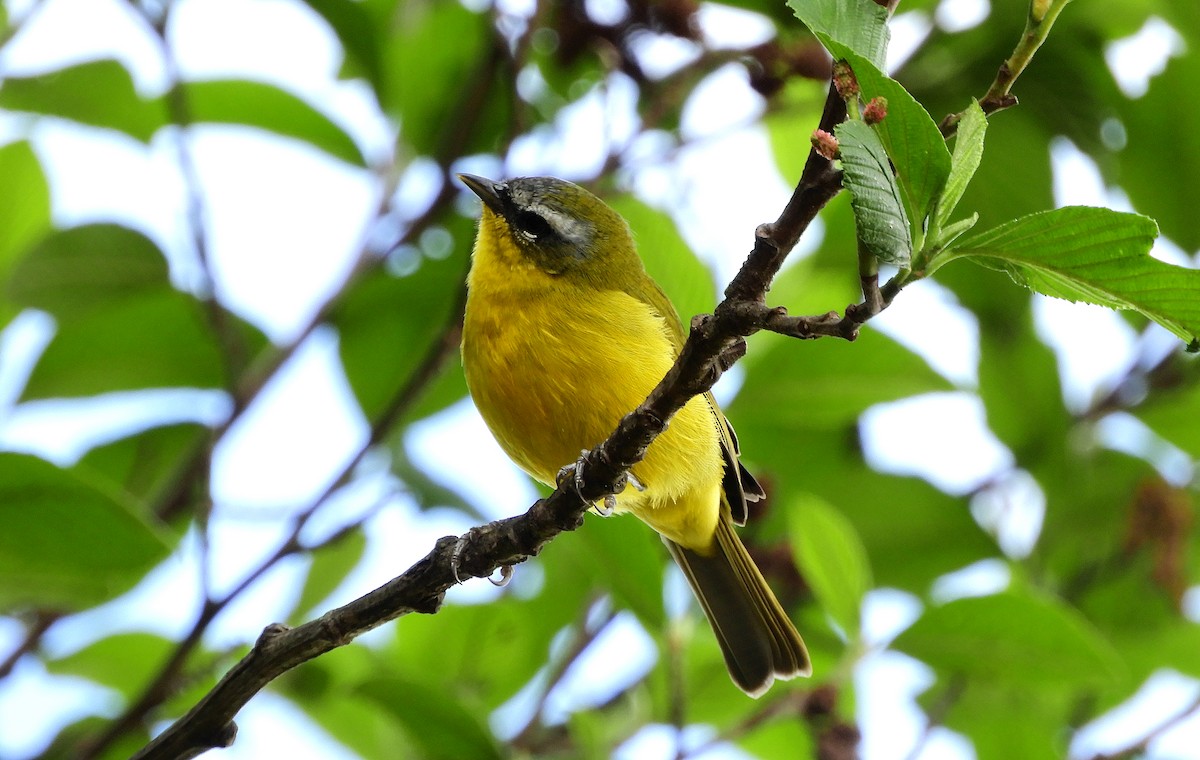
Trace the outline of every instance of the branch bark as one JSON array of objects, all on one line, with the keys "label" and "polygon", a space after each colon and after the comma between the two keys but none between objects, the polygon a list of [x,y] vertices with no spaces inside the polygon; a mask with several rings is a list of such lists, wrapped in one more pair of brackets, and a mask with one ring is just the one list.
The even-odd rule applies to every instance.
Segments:
[{"label": "branch bark", "polygon": [[[776,222],[758,228],[754,249],[713,314],[697,319],[677,362],[645,401],[623,419],[609,439],[585,455],[569,469],[556,491],[521,515],[475,527],[461,537],[443,537],[431,552],[394,580],[360,598],[292,630],[276,623],[266,628],[249,654],[233,667],[201,701],[135,756],[141,760],[194,757],[211,748],[230,746],[236,735],[235,714],[258,692],[279,675],[378,626],[412,612],[435,613],[441,606],[446,590],[467,577],[485,577],[537,555],[545,544],[563,531],[578,528],[588,507],[624,487],[627,470],[639,460],[673,414],[693,396],[708,390],[723,371],[744,349],[744,337],[760,329],[777,329],[786,323],[793,334],[835,334],[836,314],[797,319],[765,306],[765,294],[773,277],[818,211],[840,190],[840,174],[827,159],[812,153],[791,199]],[[844,116],[844,103],[835,95],[828,100],[821,124],[832,124]]]}]

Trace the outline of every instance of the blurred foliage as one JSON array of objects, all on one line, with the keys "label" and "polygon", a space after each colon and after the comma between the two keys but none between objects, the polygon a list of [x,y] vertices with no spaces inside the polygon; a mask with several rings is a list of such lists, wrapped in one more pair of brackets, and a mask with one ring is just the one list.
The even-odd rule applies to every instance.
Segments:
[{"label": "blurred foliage", "polygon": [[[625,1],[613,18],[595,19],[583,1],[532,3],[532,16],[444,0],[304,0],[342,46],[341,78],[360,82],[392,132],[387,160],[372,155],[316,103],[271,83],[233,79],[181,80],[148,94],[119,60],[89,60],[0,82],[0,110],[114,134],[148,145],[190,125],[221,123],[296,141],[376,178],[384,199],[352,275],[317,312],[310,330],[334,329],[343,371],[392,481],[424,510],[453,509],[475,522],[486,513],[407,454],[405,432],[466,396],[455,349],[473,226],[450,183],[461,158],[489,153],[502,161],[516,142],[554,134],[562,111],[619,79],[636,87],[636,130],[664,147],[653,159],[614,144],[600,177],[585,178],[631,221],[650,270],[686,318],[712,308],[716,282],[688,245],[684,218],[629,190],[639,170],[671,169],[692,144],[680,116],[708,75],[733,63],[764,107],[756,120],[789,187],[797,181],[823,101],[831,48],[854,64],[866,97],[887,96],[891,114],[878,128],[839,130],[874,163],[851,179],[860,234],[879,221],[859,198],[890,193],[882,233],[910,237],[883,259],[932,263],[936,280],[979,324],[978,384],[957,388],[910,348],[868,326],[856,343],[752,337],[739,393],[729,408],[747,461],[771,493],[753,514],[746,541],[811,645],[816,675],[749,701],[728,682],[717,646],[694,612],[678,618],[664,604],[665,552],[636,521],[588,519],[582,530],[559,537],[494,600],[401,619],[371,646],[349,645],[289,673],[271,686],[350,751],[364,758],[607,757],[646,726],[704,724],[755,757],[837,756],[834,739],[855,735],[856,666],[888,647],[927,664],[934,680],[920,700],[931,721],[966,736],[980,759],[1062,757],[1081,726],[1121,703],[1163,669],[1200,678],[1198,478],[1200,365],[1146,316],[1188,340],[1200,321],[1197,273],[1145,257],[1155,230],[1148,219],[1053,207],[1050,147],[1064,138],[1096,163],[1104,179],[1188,255],[1200,248],[1193,206],[1200,156],[1192,95],[1200,85],[1200,55],[1173,54],[1142,96],[1124,95],[1103,54],[1157,17],[1194,50],[1200,45],[1199,6],[1162,0],[1070,4],[1016,89],[1021,105],[990,117],[986,126],[968,117],[951,157],[934,124],[981,96],[1018,39],[1028,8],[1020,0],[993,0],[987,21],[953,32],[933,23],[933,0],[899,4],[930,30],[891,79],[880,71],[887,36],[865,22],[881,9],[825,0],[732,0],[725,5],[760,15],[774,31],[765,43],[732,51],[697,19],[713,3]],[[23,633],[14,652],[0,652],[0,680],[24,657],[110,690],[109,704],[61,730],[46,756],[122,757],[137,749],[157,722],[183,714],[241,652],[213,652],[197,643],[229,597],[215,597],[181,642],[145,630],[102,633],[74,654],[49,653],[41,644],[46,629],[127,592],[208,519],[211,451],[300,344],[276,345],[202,286],[183,288],[159,242],[122,223],[63,224],[52,216],[47,154],[35,136],[0,148],[0,327],[34,310],[53,318],[54,335],[7,406],[166,388],[219,389],[229,398],[231,418],[217,425],[130,426],[70,464],[0,452],[0,612]],[[1012,465],[967,493],[947,493],[920,478],[880,472],[864,459],[859,420],[874,405],[950,389],[977,396]],[[1029,294],[1012,280],[1040,291],[1137,311],[1138,360],[1082,409],[1067,407],[1053,350],[1038,336]],[[859,298],[854,216],[844,196],[822,212],[824,234],[814,252],[779,275],[770,297],[796,314],[839,310]],[[577,661],[620,620],[636,620],[658,657],[611,693],[577,694],[566,715],[550,709]],[[327,541],[304,540],[305,516],[277,557],[312,555],[291,619],[310,619],[362,560],[371,542],[371,512]],[[877,589],[899,589],[921,604],[922,614],[892,641],[864,629],[863,602]],[[1041,525],[1032,546],[1014,550],[982,505],[1018,498]],[[951,597],[937,591],[948,575],[986,560],[1010,578],[1003,592]],[[961,194],[957,216],[977,224],[951,253],[918,250],[945,227]],[[171,4],[133,4],[161,51],[170,47]],[[647,74],[650,42],[686,48],[692,61],[668,74]],[[430,199],[392,193],[400,176],[438,168]],[[366,469],[354,461],[312,511],[353,488]],[[0,46],[21,38],[23,19],[0,2]],[[113,703],[129,718],[124,731],[103,739]],[[1138,440],[1113,440],[1113,420],[1145,428]],[[1028,477],[1039,494],[1014,498],[1012,484]],[[1120,262],[1098,260],[1100,250],[1118,250]],[[1141,728],[1151,738],[1168,713]]]}]

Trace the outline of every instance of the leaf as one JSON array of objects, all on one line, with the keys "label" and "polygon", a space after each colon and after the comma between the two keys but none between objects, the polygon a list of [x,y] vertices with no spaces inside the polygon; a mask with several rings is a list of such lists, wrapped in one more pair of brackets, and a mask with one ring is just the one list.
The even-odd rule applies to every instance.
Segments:
[{"label": "leaf", "polygon": [[893,647],[923,661],[942,673],[987,681],[1050,685],[1060,683],[1103,685],[1122,677],[1123,664],[1115,649],[1073,609],[1056,600],[1029,592],[1010,591],[988,596],[965,598],[929,608],[914,624],[895,639]]},{"label": "leaf", "polygon": [[639,253],[650,276],[661,285],[678,311],[685,327],[693,315],[712,311],[715,306],[716,287],[711,272],[698,258],[679,233],[674,221],[669,215],[650,207],[628,194],[610,200],[610,204],[629,224],[634,233]]},{"label": "leaf", "polygon": [[914,235],[924,229],[924,220],[944,188],[953,163],[941,132],[927,111],[905,88],[863,57],[835,42],[823,40],[834,56],[849,63],[859,84],[864,102],[876,97],[886,98],[888,115],[873,127],[885,149],[903,198],[908,219],[912,222]]},{"label": "leaf", "polygon": [[382,77],[378,32],[382,25],[372,18],[365,4],[340,0],[304,0],[306,4],[324,19],[336,34],[349,61],[353,61],[356,69],[361,70],[376,92],[381,91]]},{"label": "leaf", "polygon": [[822,607],[851,639],[857,637],[861,622],[860,614],[863,597],[872,587],[870,564],[863,544],[851,522],[835,508],[815,495],[803,495],[793,500],[787,511],[791,544],[798,568]]},{"label": "leaf", "polygon": [[787,0],[798,19],[816,35],[836,42],[868,60],[878,69],[883,69],[890,35],[887,25],[887,11],[872,0]]},{"label": "leaf", "polygon": [[50,228],[51,214],[49,186],[36,156],[29,142],[14,142],[0,148],[0,196],[5,200],[0,205],[0,277],[7,275],[10,265],[41,235]]},{"label": "leaf", "polygon": [[105,479],[116,489],[128,494],[147,504],[159,504],[162,497],[186,473],[181,469],[190,464],[196,467],[202,460],[197,455],[212,433],[209,429],[196,423],[184,423],[153,428],[92,449],[76,464],[75,469],[91,480]]},{"label": "leaf", "polygon": [[225,386],[226,376],[220,348],[206,321],[201,305],[191,296],[168,288],[160,292],[97,309],[86,319],[61,322],[54,336],[32,371],[21,400],[86,396],[115,391],[162,387],[218,388]]},{"label": "leaf", "polygon": [[77,609],[97,604],[127,590],[168,553],[169,547],[159,533],[139,517],[132,506],[95,487],[69,472],[33,456],[0,452],[0,608],[28,605]]},{"label": "leaf", "polygon": [[381,677],[366,679],[357,690],[358,694],[370,700],[390,714],[392,718],[405,728],[409,736],[422,750],[420,756],[432,760],[457,760],[464,758],[500,760],[503,756],[495,740],[475,712],[453,698],[449,690],[398,677]]},{"label": "leaf", "polygon": [[358,167],[366,166],[366,160],[354,140],[331,119],[297,96],[270,84],[245,80],[209,80],[187,82],[181,85],[190,118],[193,123],[218,123],[259,128],[275,134],[303,141],[332,156]]},{"label": "leaf", "polygon": [[1006,272],[1019,284],[1049,296],[1138,312],[1190,343],[1200,334],[1200,272],[1156,260],[1148,254],[1159,229],[1153,220],[1143,216],[1090,207],[1065,207],[1020,218],[962,240],[951,250],[934,259],[944,261],[965,257]]},{"label": "leaf", "polygon": [[987,126],[987,119],[977,101],[973,99],[970,106],[966,108],[958,125],[950,170],[941,196],[938,200],[935,221],[937,227],[944,228],[979,166],[983,154],[984,142]]},{"label": "leaf", "polygon": [[156,244],[140,232],[113,224],[91,224],[56,232],[42,241],[14,266],[5,294],[22,306],[45,310],[61,320],[85,318],[97,310],[115,306],[126,300],[162,291],[170,287],[166,259]]},{"label": "leaf", "polygon": [[70,655],[47,661],[46,666],[48,671],[55,674],[80,676],[120,692],[127,698],[132,698],[141,687],[155,674],[178,643],[151,633],[136,632],[113,635],[99,640]]},{"label": "leaf", "polygon": [[1196,225],[1195,198],[1200,196],[1200,130],[1193,129],[1187,119],[1163,118],[1163,114],[1173,114],[1180,106],[1181,93],[1200,92],[1200,57],[1191,54],[1167,57],[1165,71],[1151,79],[1147,93],[1139,99],[1119,98],[1105,102],[1105,107],[1115,109],[1117,118],[1126,132],[1119,164],[1099,160],[1099,165],[1120,172],[1109,179],[1128,193],[1133,207],[1153,217],[1161,226],[1164,235],[1188,252],[1200,249],[1200,225]]},{"label": "leaf", "polygon": [[340,586],[347,576],[360,562],[365,552],[367,543],[365,533],[360,529],[354,529],[339,537],[334,543],[323,546],[312,553],[312,560],[302,592],[294,607],[294,618],[303,621],[320,612],[314,607],[323,601]]},{"label": "leaf", "polygon": [[[864,330],[853,344],[840,341],[815,341],[805,343],[799,351],[795,342],[787,339],[772,340],[767,347],[753,348],[744,362],[747,372],[745,383],[727,412],[739,431],[757,425],[793,432],[835,429],[853,426],[861,414],[871,405],[931,391],[952,389],[951,384],[918,356],[874,330]],[[742,452],[753,452],[752,437],[742,434]],[[783,415],[779,410],[803,410],[803,413]]]},{"label": "leaf", "polygon": [[385,91],[380,94],[380,103],[390,115],[399,116],[400,138],[418,154],[436,156],[446,137],[448,124],[461,129],[462,114],[456,111],[457,98],[448,97],[447,83],[455,83],[451,89],[477,85],[484,76],[504,77],[493,83],[486,100],[472,103],[471,112],[478,122],[458,155],[494,150],[495,136],[503,132],[512,108],[509,95],[512,85],[511,78],[500,66],[489,65],[492,28],[489,14],[474,12],[458,2],[432,2],[405,7],[397,16],[399,28],[389,41],[385,53],[388,73]]},{"label": "leaf", "polygon": [[0,86],[0,108],[60,117],[91,126],[116,130],[147,144],[158,129],[168,123],[166,110],[160,100],[143,98],[136,92],[130,72],[119,62],[107,58],[28,77],[5,78]]},{"label": "leaf", "polygon": [[415,273],[398,278],[379,269],[365,276],[350,289],[331,316],[331,322],[340,330],[339,350],[349,383],[369,420],[377,419],[389,402],[425,359],[437,340],[445,339],[456,309],[461,307],[457,299],[466,277],[468,243],[458,237],[451,257],[440,260],[424,260]]},{"label": "leaf", "polygon": [[662,630],[666,624],[662,581],[666,553],[656,535],[649,527],[630,516],[615,516],[611,519],[594,518],[590,515],[579,534],[585,549],[581,557],[587,572],[593,576],[597,586],[611,590],[619,603],[633,611],[650,631]]},{"label": "leaf", "polygon": [[910,261],[912,250],[911,230],[896,181],[892,173],[888,156],[878,135],[862,121],[846,121],[835,128],[844,174],[844,184],[851,194],[858,236],[872,254],[882,261],[905,268]]}]

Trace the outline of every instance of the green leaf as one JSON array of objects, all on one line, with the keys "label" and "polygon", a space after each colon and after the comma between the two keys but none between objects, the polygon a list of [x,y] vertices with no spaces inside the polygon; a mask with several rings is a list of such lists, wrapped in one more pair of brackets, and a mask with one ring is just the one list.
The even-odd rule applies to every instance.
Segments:
[{"label": "green leaf", "polygon": [[960,599],[929,608],[915,623],[896,638],[893,647],[923,661],[942,673],[987,681],[1050,685],[1061,683],[1096,685],[1108,684],[1122,676],[1123,664],[1115,649],[1075,610],[1054,599],[1024,592],[1010,591],[995,595]]},{"label": "green leaf", "polygon": [[22,400],[59,397],[80,397],[115,391],[160,387],[220,388],[225,385],[226,377],[220,348],[205,318],[202,306],[194,298],[178,291],[164,289],[160,292],[97,309],[86,319],[61,322],[54,336],[34,368],[22,395]]},{"label": "green leaf", "polygon": [[469,241],[456,237],[455,254],[443,260],[424,260],[415,273],[399,278],[379,269],[365,276],[348,291],[330,318],[339,331],[339,349],[348,380],[368,419],[376,420],[399,390],[439,341],[444,339],[456,316],[453,312],[461,307],[459,295],[464,285],[468,263]]},{"label": "green leaf", "polygon": [[863,597],[872,587],[870,564],[863,544],[851,522],[835,508],[816,496],[805,494],[793,500],[787,509],[790,538],[797,565],[821,606],[852,640],[857,636],[861,622],[860,614]]},{"label": "green leaf", "polygon": [[946,261],[964,256],[1006,272],[1019,284],[1049,296],[1138,312],[1190,343],[1200,336],[1200,272],[1156,260],[1148,254],[1158,230],[1154,221],[1144,216],[1091,207],[1065,207],[1016,219],[963,240],[950,251],[937,258]]},{"label": "green leaf", "polygon": [[36,156],[29,142],[14,142],[0,148],[0,196],[5,200],[0,205],[0,278],[6,276],[11,265],[40,236],[50,228],[51,214],[49,187]]},{"label": "green leaf", "polygon": [[[920,357],[879,333],[869,329],[863,331],[854,343],[828,340],[807,342],[801,346],[789,339],[771,340],[767,346],[753,346],[744,363],[747,370],[746,381],[728,412],[738,430],[760,425],[799,436],[800,431],[837,429],[854,425],[861,414],[871,405],[931,391],[953,389],[950,383],[934,371]],[[753,451],[752,437],[742,434],[743,453]],[[803,410],[803,414],[779,414],[784,409]]]},{"label": "green leaf", "polygon": [[118,61],[107,59],[88,62],[33,76],[5,78],[0,86],[0,108],[60,117],[91,126],[116,130],[147,144],[156,131],[167,123],[166,110],[159,99],[145,99],[137,94],[130,72]]},{"label": "green leaf", "polygon": [[984,142],[987,126],[987,119],[974,99],[964,112],[957,129],[953,154],[950,169],[943,192],[938,200],[935,221],[937,227],[944,228],[979,166],[983,154]]},{"label": "green leaf", "polygon": [[372,17],[366,4],[341,0],[305,0],[305,4],[311,8],[327,22],[337,36],[348,59],[355,65],[350,68],[362,71],[376,92],[381,91],[382,77],[378,31],[385,27]]},{"label": "green leaf", "polygon": [[165,258],[155,243],[140,232],[113,224],[91,224],[56,232],[42,241],[14,266],[5,294],[22,306],[48,311],[60,320],[85,318],[96,311],[169,288],[168,268]]},{"label": "green leaf", "polygon": [[716,287],[711,272],[696,256],[679,233],[674,221],[669,215],[648,206],[631,196],[625,195],[610,200],[610,205],[626,219],[634,233],[640,255],[650,276],[661,285],[678,311],[685,327],[693,315],[712,311],[715,306]]},{"label": "green leaf", "polygon": [[319,612],[314,606],[325,600],[344,581],[346,577],[360,562],[365,552],[367,543],[365,533],[360,529],[354,529],[339,537],[335,542],[321,547],[312,553],[312,560],[302,592],[294,607],[296,614],[292,616],[301,621],[308,619]]},{"label": "green leaf", "polygon": [[365,166],[366,160],[358,146],[346,132],[328,117],[299,97],[270,84],[245,80],[210,80],[187,82],[181,85],[190,118],[193,123],[220,123],[259,128],[275,134],[300,140],[355,166]]},{"label": "green leaf", "polygon": [[952,160],[940,130],[923,106],[900,84],[887,76],[871,62],[836,42],[828,41],[827,45],[834,56],[849,63],[860,86],[863,102],[879,96],[887,100],[887,116],[873,127],[889,157],[914,234],[924,229],[924,221],[944,187],[951,169]]},{"label": "green leaf", "polygon": [[77,609],[97,604],[127,590],[168,554],[169,547],[157,531],[141,519],[131,505],[38,457],[0,452],[0,608],[28,605]]},{"label": "green leaf", "polygon": [[788,4],[799,20],[823,41],[833,40],[868,60],[878,69],[883,69],[890,35],[887,25],[887,11],[872,0],[788,0]]},{"label": "green leaf", "polygon": [[844,184],[851,194],[858,236],[871,253],[882,261],[906,268],[910,260],[912,251],[911,230],[897,183],[892,173],[889,158],[879,137],[871,128],[861,121],[848,121],[838,125],[836,129],[844,175]]},{"label": "green leaf", "polygon": [[116,489],[128,494],[147,504],[157,505],[167,492],[177,485],[179,479],[186,475],[186,468],[200,463],[201,459],[198,455],[212,433],[208,428],[193,422],[153,428],[92,449],[77,464],[75,469],[87,478],[107,480]]},{"label": "green leaf", "polygon": [[61,658],[50,660],[46,663],[47,670],[54,674],[80,676],[120,692],[129,699],[155,674],[178,643],[151,633],[136,632],[113,635],[99,640],[74,653]]},{"label": "green leaf", "polygon": [[1078,698],[1069,692],[1073,684],[1064,683],[1061,690],[1034,690],[1007,685],[971,682],[955,694],[947,695],[944,689],[938,689],[920,700],[927,710],[943,712],[945,726],[966,736],[972,742],[977,760],[1061,760],[1069,755],[1065,742],[1070,736],[1062,727],[1078,722]]},{"label": "green leaf", "polygon": [[472,114],[481,121],[459,155],[491,150],[511,113],[510,92],[512,87],[511,76],[499,66],[484,66],[491,54],[493,28],[489,14],[473,12],[458,2],[430,2],[407,5],[390,25],[400,24],[398,30],[388,43],[385,55],[388,66],[387,89],[380,95],[381,104],[388,113],[399,117],[401,139],[417,154],[436,156],[445,140],[449,124],[460,130],[463,114],[457,111],[458,98],[448,97],[449,91],[469,85],[477,87],[483,76],[505,77],[491,86],[490,97],[471,105]]},{"label": "green leaf", "polygon": [[391,715],[393,719],[405,728],[410,737],[422,750],[420,756],[432,760],[459,760],[463,758],[500,760],[503,756],[496,742],[477,713],[452,697],[449,689],[432,687],[426,684],[397,677],[382,677],[365,680],[358,690],[358,694],[372,701]]},{"label": "green leaf", "polygon": [[[1125,130],[1125,139],[1119,163],[1098,159],[1099,166],[1118,173],[1109,177],[1129,194],[1132,206],[1155,218],[1166,236],[1188,252],[1200,249],[1200,225],[1196,225],[1195,198],[1200,196],[1200,130],[1193,129],[1186,119],[1164,118],[1164,114],[1174,114],[1181,105],[1181,94],[1200,91],[1200,56],[1190,54],[1169,57],[1164,71],[1151,79],[1148,91],[1139,99],[1118,98],[1104,103],[1106,108],[1116,109],[1115,117]],[[1186,110],[1192,113],[1190,102]]]},{"label": "green leaf", "polygon": [[667,554],[656,534],[646,525],[631,516],[615,516],[608,520],[590,516],[579,533],[584,549],[580,556],[585,571],[592,575],[598,587],[610,589],[621,604],[633,611],[650,631],[662,630],[666,623],[662,583],[664,564]]}]

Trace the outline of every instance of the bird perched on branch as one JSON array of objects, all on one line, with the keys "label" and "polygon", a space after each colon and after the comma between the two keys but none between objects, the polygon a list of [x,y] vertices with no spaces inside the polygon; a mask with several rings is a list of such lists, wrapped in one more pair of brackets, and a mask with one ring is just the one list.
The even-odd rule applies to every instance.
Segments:
[{"label": "bird perched on branch", "polygon": [[[622,417],[641,403],[670,368],[682,348],[685,332],[669,299],[645,271],[625,220],[596,196],[575,184],[549,177],[528,177],[499,182],[464,174],[459,177],[484,203],[469,276],[462,349],[467,384],[480,413],[505,452],[533,478],[552,486],[560,469],[609,437]],[[812,673],[804,643],[732,528],[745,522],[747,500],[762,497],[761,487],[739,463],[736,438],[710,392],[690,399],[631,470],[631,485],[615,497],[615,511],[631,513],[658,532],[694,591],[716,635],[734,683],[751,696],[762,695],[774,681]]]}]

